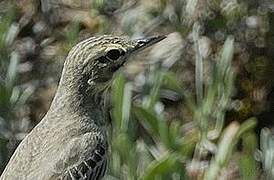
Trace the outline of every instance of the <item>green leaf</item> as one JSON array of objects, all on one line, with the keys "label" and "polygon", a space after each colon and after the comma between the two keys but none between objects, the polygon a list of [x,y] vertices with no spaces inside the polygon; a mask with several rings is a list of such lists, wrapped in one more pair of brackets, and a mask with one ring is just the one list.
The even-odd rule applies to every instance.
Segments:
[{"label": "green leaf", "polygon": [[141,179],[144,180],[152,180],[157,179],[156,177],[160,175],[164,175],[169,173],[173,171],[175,167],[175,165],[178,159],[176,154],[167,154],[167,155],[163,157],[158,160],[153,161],[149,166],[147,171],[146,171]]},{"label": "green leaf", "polygon": [[126,83],[124,87],[124,92],[122,106],[122,115],[121,119],[122,117],[121,129],[125,131],[128,129],[128,124],[130,116],[131,104],[132,91],[132,87],[131,83]]},{"label": "green leaf", "polygon": [[154,134],[158,134],[159,132],[159,128],[158,124],[161,120],[153,113],[151,112],[147,109],[143,107],[138,106],[134,106],[134,108],[133,109],[135,114],[140,121],[148,131],[153,133]]},{"label": "green leaf", "polygon": [[241,125],[237,133],[236,138],[237,138],[236,140],[237,142],[239,138],[245,133],[255,128],[257,124],[257,122],[256,118],[252,117],[253,118],[250,118],[244,121]]},{"label": "green leaf", "polygon": [[176,74],[175,74],[171,72],[167,72],[163,73],[163,86],[164,84],[166,88],[169,88],[175,90],[179,92],[182,92],[183,90],[183,89],[179,84],[176,77]]},{"label": "green leaf", "polygon": [[17,105],[21,106],[19,105],[24,105],[26,102],[30,97],[33,93],[34,92],[34,88],[33,87],[29,87],[25,89],[21,94],[18,100]]},{"label": "green leaf", "polygon": [[196,93],[197,101],[197,105],[200,106],[202,105],[203,97],[203,59],[200,53],[199,48],[198,42],[199,36],[200,27],[199,23],[196,22],[193,26],[193,37],[195,53],[195,83]]},{"label": "green leaf", "polygon": [[237,122],[232,122],[224,131],[221,139],[219,140],[218,147],[215,157],[211,159],[210,165],[205,174],[204,180],[213,180],[217,179],[217,177],[222,168],[225,168],[231,156],[235,143],[235,136],[236,136],[240,126]]},{"label": "green leaf", "polygon": [[166,121],[167,120],[160,120],[158,124],[159,124],[159,133],[161,141],[164,143],[167,148],[172,148],[172,144],[170,140],[171,140],[169,134],[169,130],[168,125]]},{"label": "green leaf", "polygon": [[242,180],[254,180],[258,179],[257,173],[258,175],[257,169],[256,162],[252,155],[250,154],[242,154],[239,158],[240,162],[239,164],[239,168]]},{"label": "green leaf", "polygon": [[67,48],[69,48],[76,43],[76,39],[77,40],[79,36],[80,26],[80,22],[78,21],[72,21],[69,25],[69,31],[65,32],[67,33],[65,34],[68,42],[69,47]]},{"label": "green leaf", "polygon": [[17,75],[17,67],[19,63],[19,56],[16,52],[12,52],[11,55],[10,62],[7,73],[6,82],[6,87],[10,89],[13,85]]},{"label": "green leaf", "polygon": [[116,122],[115,127],[117,127],[121,128],[123,116],[123,109],[122,111],[123,105],[123,100],[125,84],[125,77],[121,74],[120,74],[114,79],[113,84],[112,96],[113,108],[113,114],[115,122]]},{"label": "green leaf", "polygon": [[194,98],[181,87],[180,86],[177,79],[176,80],[176,75],[170,72],[164,72],[163,74],[162,72],[163,78],[163,85],[167,87],[168,88],[172,89],[179,92],[184,98],[184,99],[186,102],[186,104],[191,111],[195,111],[193,110],[197,108],[196,107],[195,103]]},{"label": "green leaf", "polygon": [[7,49],[8,50],[6,42],[6,36],[9,28],[12,23],[13,18],[14,20],[15,14],[15,5],[12,3],[10,3],[8,7],[5,7],[8,9],[6,14],[5,15],[1,17],[0,26],[0,52],[2,57],[4,51],[6,53]]},{"label": "green leaf", "polygon": [[180,136],[180,130],[181,124],[177,121],[172,121],[169,127],[169,137],[170,145],[171,145],[173,149],[177,149],[178,147],[178,146],[177,142]]},{"label": "green leaf", "polygon": [[258,142],[256,134],[253,132],[249,132],[242,136],[242,149],[243,149],[239,157],[239,168],[241,176],[241,179],[246,180],[253,180],[258,179],[258,173],[259,175],[258,168],[258,164],[255,159],[254,156],[254,154],[257,150],[258,146],[257,142]]},{"label": "green leaf", "polygon": [[220,61],[218,61],[217,68],[217,77],[215,77],[219,79],[219,81],[223,82],[226,74],[229,73],[231,65],[231,63],[234,53],[234,38],[231,36],[229,36],[226,40],[224,44],[223,50],[222,52]]},{"label": "green leaf", "polygon": [[156,71],[154,74],[153,79],[153,86],[151,90],[149,95],[148,100],[145,105],[149,110],[153,110],[155,105],[159,98],[160,87],[161,87],[163,79],[163,73],[161,72]]}]

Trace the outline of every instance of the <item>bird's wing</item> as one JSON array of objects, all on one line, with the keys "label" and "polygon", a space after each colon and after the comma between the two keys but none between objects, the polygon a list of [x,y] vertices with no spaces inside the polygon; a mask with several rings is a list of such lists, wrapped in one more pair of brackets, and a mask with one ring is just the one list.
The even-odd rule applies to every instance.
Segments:
[{"label": "bird's wing", "polygon": [[103,144],[98,144],[94,150],[90,155],[90,157],[86,159],[81,161],[76,165],[68,168],[62,179],[67,180],[97,180],[101,179],[104,175],[106,170],[107,164],[107,157],[106,148]]}]

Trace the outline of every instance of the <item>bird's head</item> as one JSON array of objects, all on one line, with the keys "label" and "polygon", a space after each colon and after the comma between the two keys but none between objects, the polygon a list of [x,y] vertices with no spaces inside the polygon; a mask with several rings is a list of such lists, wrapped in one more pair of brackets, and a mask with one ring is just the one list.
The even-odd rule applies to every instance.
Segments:
[{"label": "bird's head", "polygon": [[81,71],[81,74],[87,78],[89,85],[103,83],[109,81],[112,77],[115,72],[124,64],[131,55],[162,40],[166,36],[160,36],[142,39],[132,40],[125,38],[115,36],[107,35],[97,37],[92,37],[81,42],[76,45],[70,52],[68,56],[69,60],[67,63]]},{"label": "bird's head", "polygon": [[65,62],[60,84],[61,89],[59,94],[69,93],[70,94],[77,94],[84,98],[91,99],[87,97],[95,96],[95,94],[97,98],[109,85],[114,73],[122,66],[126,63],[130,56],[164,39],[166,36],[157,36],[153,37],[134,40],[129,40],[131,39],[116,36],[108,35],[102,36],[89,38],[75,45],[69,53]]},{"label": "bird's head", "polygon": [[[158,36],[134,40],[126,38],[108,35],[89,38],[79,43],[72,48],[65,61],[61,77],[57,91],[51,106],[49,112],[53,112],[54,116],[57,111],[58,115],[63,114],[59,112],[65,111],[66,114],[73,114],[72,119],[79,113],[84,116],[91,115],[93,120],[96,124],[105,124],[108,118],[108,108],[110,104],[107,102],[108,98],[108,93],[104,93],[111,83],[110,82],[115,72],[127,62],[130,56],[164,39],[166,36]],[[87,120],[84,117],[83,120]]]},{"label": "bird's head", "polygon": [[110,35],[103,35],[105,36],[92,37],[81,42],[72,48],[65,63],[65,71],[69,72],[70,76],[77,76],[81,78],[81,82],[89,86],[94,86],[99,87],[109,82],[112,78],[114,73],[128,60],[131,55],[135,54],[141,50],[146,48],[164,39],[166,36],[157,36],[153,37],[134,40],[131,40],[127,38],[114,36]]}]

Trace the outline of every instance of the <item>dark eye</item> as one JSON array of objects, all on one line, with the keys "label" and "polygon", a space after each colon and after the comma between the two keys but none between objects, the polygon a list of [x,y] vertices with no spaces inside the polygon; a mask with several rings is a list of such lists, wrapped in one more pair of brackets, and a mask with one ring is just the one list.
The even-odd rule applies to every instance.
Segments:
[{"label": "dark eye", "polygon": [[117,49],[111,49],[113,50],[109,50],[106,55],[106,59],[107,58],[111,60],[115,60],[120,59],[118,58],[125,54],[124,51],[121,51],[121,52]]}]

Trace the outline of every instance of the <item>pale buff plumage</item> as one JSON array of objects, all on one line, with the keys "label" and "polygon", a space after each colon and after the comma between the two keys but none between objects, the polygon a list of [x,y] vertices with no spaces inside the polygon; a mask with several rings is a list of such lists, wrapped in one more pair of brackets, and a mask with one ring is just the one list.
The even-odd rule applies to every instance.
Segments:
[{"label": "pale buff plumage", "polygon": [[20,144],[11,158],[2,175],[0,180],[44,180],[67,179],[100,179],[104,176],[107,165],[107,153],[108,149],[106,125],[109,120],[108,109],[105,99],[106,90],[109,86],[113,75],[126,61],[130,55],[138,50],[149,46],[163,39],[164,36],[135,40],[108,35],[97,37],[92,37],[81,42],[74,47],[70,52],[65,62],[61,79],[54,99],[48,112],[38,125],[32,130]]}]

